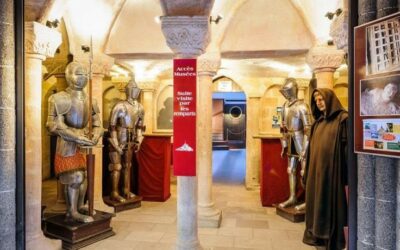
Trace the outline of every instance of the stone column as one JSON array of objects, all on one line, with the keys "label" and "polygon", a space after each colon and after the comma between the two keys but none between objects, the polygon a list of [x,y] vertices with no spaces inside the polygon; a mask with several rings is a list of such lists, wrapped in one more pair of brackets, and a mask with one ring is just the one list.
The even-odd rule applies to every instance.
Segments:
[{"label": "stone column", "polygon": [[376,2],[377,14],[377,18],[380,18],[391,14],[396,12],[398,8],[397,7],[397,0],[377,0]]},{"label": "stone column", "polygon": [[154,97],[155,87],[156,83],[155,80],[136,80],[138,85],[142,92],[142,100],[141,105],[142,103],[145,113],[144,124],[146,128],[145,134],[152,134],[153,132],[153,126],[154,120],[153,116],[154,112],[154,104],[155,102]]},{"label": "stone column", "polygon": [[53,241],[44,237],[41,228],[41,210],[42,176],[42,151],[41,153],[42,143],[41,128],[42,124],[41,117],[42,67],[42,63],[45,58],[54,56],[55,51],[61,43],[61,34],[58,32],[36,22],[25,23],[25,114],[26,119],[25,126],[25,177],[26,191],[25,195],[26,213],[26,249],[53,249],[60,246],[61,241]]},{"label": "stone column", "polygon": [[246,109],[247,107],[246,120],[246,173],[245,184],[247,189],[257,189],[260,187],[260,183],[261,151],[261,140],[252,137],[259,134],[260,103],[261,97],[255,96],[250,96],[247,98],[247,102]]},{"label": "stone column", "polygon": [[208,227],[217,228],[220,226],[221,218],[221,210],[215,208],[215,203],[212,197],[212,78],[216,73],[220,65],[220,57],[219,53],[206,53],[201,56],[198,61],[198,85],[197,89],[198,93],[197,104],[197,137],[202,139],[197,141],[197,153],[196,158],[198,181],[199,189],[198,194],[199,198],[198,203],[199,214],[198,221],[200,227]]},{"label": "stone column", "polygon": [[[55,91],[58,92],[65,90],[67,88],[67,84],[65,76],[65,69],[68,61],[63,61],[55,65],[60,68],[56,69],[45,62],[48,72],[53,72],[55,69],[54,77],[56,78],[56,82],[54,86],[53,85],[42,88],[42,91],[47,91],[47,93],[43,93],[42,108],[44,116],[41,118],[44,119],[43,124],[46,121],[48,112],[47,110],[48,98],[52,93],[49,92],[49,90],[53,90],[53,86]],[[57,180],[57,198],[56,203],[46,207],[44,214],[61,214],[66,212],[66,204],[64,192],[64,185]],[[43,152],[42,155],[48,159],[42,159],[43,166],[51,166],[50,143],[50,135],[44,125],[42,128],[42,133],[44,133],[42,137],[42,148]],[[60,64],[65,66],[60,67]],[[47,171],[51,172],[49,169]],[[42,179],[46,177],[42,177]]]},{"label": "stone column", "polygon": [[358,155],[358,187],[357,214],[358,228],[357,233],[358,237],[358,241],[357,243],[358,249],[369,249],[373,250],[375,245],[375,221],[374,217],[375,211],[375,156],[369,155]]},{"label": "stone column", "polygon": [[[163,33],[167,41],[167,44],[174,53],[176,58],[195,58],[204,52],[210,40],[209,16],[166,16],[161,19]],[[197,177],[187,177],[181,176],[177,178],[177,240],[176,244],[178,250],[183,250],[202,249],[198,239],[197,216]],[[197,107],[197,115],[199,111],[199,107]],[[196,141],[199,141],[198,135]]]},{"label": "stone column", "polygon": [[305,92],[307,87],[305,86],[298,86],[298,99],[303,99],[308,105],[308,100],[305,100]]},{"label": "stone column", "polygon": [[[110,61],[105,58],[98,58],[94,57],[94,61],[92,65],[92,98],[97,101],[98,106],[100,110],[100,118],[102,118],[103,106],[103,80],[104,76],[108,73],[112,65],[112,61]],[[92,150],[95,155],[95,167],[94,190],[94,208],[98,210],[103,211],[110,213],[114,213],[114,209],[111,207],[106,205],[103,200],[103,195],[102,191],[103,183],[103,147],[97,147]],[[99,141],[99,145],[101,145],[101,141]]]},{"label": "stone column", "polygon": [[333,75],[336,70],[342,63],[344,58],[344,53],[342,50],[338,50],[333,46],[326,46],[318,45],[309,50],[307,57],[307,62],[315,74],[317,81],[317,88],[326,88],[333,89],[334,84],[334,80]]},{"label": "stone column", "polygon": [[396,249],[396,231],[395,233],[396,225],[396,204],[396,167],[395,160],[385,157],[376,157],[376,164],[375,197],[376,198],[375,205],[375,247],[378,249]]},{"label": "stone column", "polygon": [[15,58],[14,11],[14,1],[8,0],[0,2],[0,45],[0,81],[0,174],[0,218],[1,222],[0,237],[0,249],[15,249],[16,243],[15,235],[16,235],[16,180],[15,148],[16,144],[15,135],[16,131],[15,102],[16,97],[15,88],[16,83],[15,78]]},{"label": "stone column", "polygon": [[359,24],[362,24],[376,19],[376,0],[359,0],[358,3],[358,10],[359,16],[358,20]]}]

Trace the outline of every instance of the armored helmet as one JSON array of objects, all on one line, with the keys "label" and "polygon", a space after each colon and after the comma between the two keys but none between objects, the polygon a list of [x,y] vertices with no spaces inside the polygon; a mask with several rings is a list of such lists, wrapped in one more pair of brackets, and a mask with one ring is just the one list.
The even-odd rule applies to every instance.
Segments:
[{"label": "armored helmet", "polygon": [[77,62],[72,62],[67,65],[65,72],[66,79],[68,84],[70,88],[77,89],[83,89],[86,85],[88,81],[88,74],[86,68],[81,64]]},{"label": "armored helmet", "polygon": [[281,94],[288,100],[293,100],[297,99],[298,90],[298,86],[295,78],[287,78],[284,83],[280,90]]},{"label": "armored helmet", "polygon": [[137,99],[139,97],[141,90],[137,85],[133,78],[131,79],[127,85],[125,89],[126,91],[127,98]]}]

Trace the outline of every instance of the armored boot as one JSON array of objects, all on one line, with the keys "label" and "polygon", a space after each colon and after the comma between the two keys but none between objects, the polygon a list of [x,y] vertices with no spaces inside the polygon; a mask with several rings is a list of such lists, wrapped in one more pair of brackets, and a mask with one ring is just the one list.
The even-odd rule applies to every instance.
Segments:
[{"label": "armored boot", "polygon": [[129,163],[130,164],[126,164],[124,170],[123,168],[124,174],[124,180],[123,195],[126,199],[130,199],[136,196],[132,193],[130,191],[130,176],[131,164]]},{"label": "armored boot", "polygon": [[114,170],[111,172],[112,190],[110,196],[111,199],[118,202],[122,203],[126,201],[126,199],[125,199],[121,196],[119,194],[118,186],[120,178],[120,170]]},{"label": "armored boot", "polygon": [[279,205],[281,208],[285,208],[296,204],[297,200],[296,195],[296,177],[295,173],[290,173],[289,176],[290,194],[289,199],[284,202],[279,204]]}]

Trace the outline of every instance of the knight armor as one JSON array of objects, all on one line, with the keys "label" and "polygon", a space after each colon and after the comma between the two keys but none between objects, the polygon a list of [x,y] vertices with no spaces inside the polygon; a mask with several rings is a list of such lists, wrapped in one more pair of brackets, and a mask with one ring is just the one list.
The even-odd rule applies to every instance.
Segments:
[{"label": "knight armor", "polygon": [[[112,108],[110,116],[110,126],[109,130],[110,134],[110,162],[109,169],[111,172],[112,191],[110,197],[113,200],[119,202],[123,202],[134,197],[136,196],[130,191],[130,172],[132,165],[132,161],[133,153],[139,151],[143,136],[144,128],[143,124],[144,118],[144,110],[142,105],[137,100],[141,91],[133,80],[127,84],[126,91],[127,99],[119,102]],[[122,196],[120,196],[118,186],[121,173],[121,169],[124,172]]]},{"label": "knight armor", "polygon": [[[289,176],[290,192],[290,196],[288,200],[280,204],[281,207],[287,207],[296,204],[297,201],[296,196],[296,189],[297,179],[296,172],[298,163],[300,162],[302,173],[304,172],[306,151],[308,147],[311,124],[312,124],[311,115],[308,105],[298,98],[298,88],[296,80],[292,78],[287,78],[280,91],[287,101],[284,104],[283,108],[281,132],[282,134],[282,155],[286,152],[288,159],[288,166],[287,171]],[[296,209],[303,209],[304,205],[296,206]]]},{"label": "knight armor", "polygon": [[[86,164],[85,153],[81,151],[83,147],[93,146],[97,144],[103,133],[99,114],[100,112],[95,99],[91,108],[89,102],[88,97],[83,90],[87,83],[88,78],[86,69],[80,64],[76,62],[72,62],[67,67],[65,72],[68,85],[68,88],[64,91],[51,95],[48,101],[48,114],[46,126],[50,133],[58,136],[57,141],[54,167],[55,165],[55,172],[61,183],[65,185],[65,193],[67,205],[67,219],[70,219],[82,222],[92,222],[93,218],[83,214],[87,210],[84,206],[84,202],[87,184],[86,181]],[[93,126],[93,132],[92,139],[89,139],[88,128],[88,124],[89,116],[92,116]]]}]

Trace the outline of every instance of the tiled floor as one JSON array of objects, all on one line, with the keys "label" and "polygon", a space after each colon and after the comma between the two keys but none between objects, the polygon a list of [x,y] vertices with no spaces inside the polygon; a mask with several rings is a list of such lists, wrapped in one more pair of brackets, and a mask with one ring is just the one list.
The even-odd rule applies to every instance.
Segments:
[{"label": "tiled floor", "polygon": [[[215,184],[213,192],[217,208],[221,209],[223,214],[222,225],[219,229],[205,228],[199,228],[199,236],[200,242],[204,249],[225,250],[230,249],[234,250],[245,249],[270,249],[274,250],[299,249],[316,249],[304,245],[301,241],[304,223],[294,224],[276,215],[274,209],[262,207],[259,200],[259,191],[248,191],[241,185]],[[116,234],[115,236],[89,246],[83,249],[103,250],[107,249],[122,250],[128,249],[147,250],[163,250],[174,249],[174,244],[176,240],[176,185],[172,183],[172,197],[164,203],[156,202],[142,202],[142,207],[132,210],[118,213],[112,220],[112,225]]]},{"label": "tiled floor", "polygon": [[[304,228],[304,223],[294,224],[276,215],[274,208],[261,207],[259,191],[247,191],[243,185],[244,169],[233,167],[245,153],[244,151],[236,151],[232,153],[228,151],[214,153],[213,159],[219,162],[224,158],[223,162],[230,162],[229,167],[234,171],[227,171],[227,166],[214,167],[219,173],[214,173],[214,181],[213,194],[217,209],[222,209],[222,223],[220,228],[199,228],[198,232],[200,242],[203,248],[216,250],[263,249],[267,250],[316,249],[303,244],[301,240]],[[123,250],[127,249],[144,250],[163,250],[174,249],[176,238],[176,183],[173,179],[171,186],[172,197],[166,202],[142,202],[142,207],[132,210],[118,213],[111,221],[116,235],[112,237],[84,248],[88,250]],[[55,200],[55,181],[45,181],[44,186],[45,202],[51,202]]]}]

